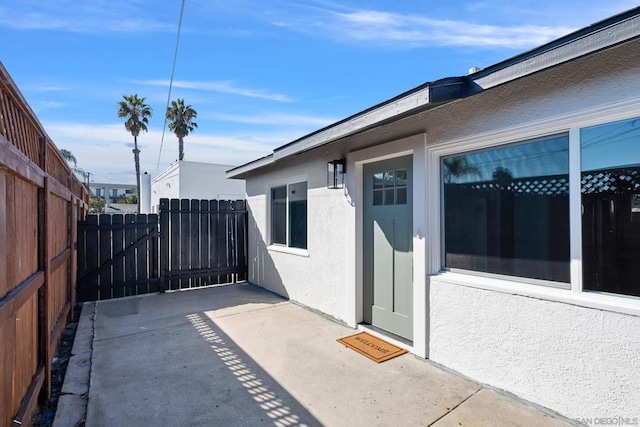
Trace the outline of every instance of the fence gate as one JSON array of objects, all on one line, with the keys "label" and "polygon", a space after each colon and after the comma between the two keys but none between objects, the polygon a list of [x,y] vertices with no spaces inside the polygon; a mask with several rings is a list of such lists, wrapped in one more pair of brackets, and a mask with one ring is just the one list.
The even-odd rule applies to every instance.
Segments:
[{"label": "fence gate", "polygon": [[148,293],[159,291],[158,240],[158,216],[154,214],[113,214],[115,215],[104,214],[100,215],[88,215],[85,220],[78,223],[78,282],[77,295],[78,301],[101,300]]},{"label": "fence gate", "polygon": [[247,213],[245,201],[160,199],[159,215],[91,215],[84,221],[78,223],[78,301],[100,300],[134,295],[241,281],[247,279],[246,236]]},{"label": "fence gate", "polygon": [[225,200],[196,200],[160,199],[160,258],[162,285],[163,289],[174,290],[246,280],[247,274],[246,251],[246,229],[247,213],[244,200],[229,201]]}]

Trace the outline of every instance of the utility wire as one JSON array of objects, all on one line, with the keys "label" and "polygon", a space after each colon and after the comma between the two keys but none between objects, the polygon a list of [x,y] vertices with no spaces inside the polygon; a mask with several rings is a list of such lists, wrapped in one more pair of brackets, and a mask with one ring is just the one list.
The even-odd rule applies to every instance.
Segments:
[{"label": "utility wire", "polygon": [[169,107],[176,65],[179,45],[181,28],[182,24],[184,8],[185,4],[185,0],[182,0],[178,29],[172,69],[167,100],[164,117],[164,121],[162,133],[161,142],[156,170],[156,175],[158,172],[160,162],[164,139],[167,122],[166,111]]}]

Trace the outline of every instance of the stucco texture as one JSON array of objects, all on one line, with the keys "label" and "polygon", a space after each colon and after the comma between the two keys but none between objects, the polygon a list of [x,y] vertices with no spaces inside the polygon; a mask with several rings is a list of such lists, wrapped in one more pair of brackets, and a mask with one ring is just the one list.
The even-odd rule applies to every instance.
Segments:
[{"label": "stucco texture", "polygon": [[[404,136],[426,134],[426,145],[445,144],[466,138],[504,133],[513,128],[527,128],[571,113],[578,118],[587,110],[640,99],[640,39],[612,48],[426,111],[420,112],[248,173],[247,186],[249,213],[249,279],[254,283],[351,324],[358,316],[352,316],[356,283],[354,262],[358,248],[353,227],[363,227],[356,218],[356,209],[344,191],[326,189],[326,162],[364,148],[385,144],[392,151]],[[508,391],[572,418],[640,416],[640,317],[487,290],[440,281],[433,278],[421,311],[427,318],[428,336],[422,349],[432,360],[481,382]],[[309,186],[308,213],[308,252],[303,256],[268,249],[268,190],[270,185],[280,185],[307,179]],[[432,254],[428,249],[425,258],[414,257],[414,271],[438,272],[440,265],[431,265]],[[427,199],[424,211],[413,221],[424,221],[433,205]],[[427,185],[434,182],[434,175],[425,162]],[[433,229],[425,231],[424,239],[430,243],[435,238]],[[567,131],[577,123],[564,128],[554,128],[553,132]]]},{"label": "stucco texture", "polygon": [[[249,210],[249,281],[281,295],[325,313],[342,321],[347,321],[347,278],[345,257],[348,249],[344,226],[353,207],[342,189],[328,189],[326,171],[328,161],[342,154],[334,151],[328,151],[319,155],[315,153],[297,156],[289,162],[286,169],[270,169],[258,179],[247,179],[247,198]],[[308,230],[306,254],[286,252],[269,249],[268,190],[271,186],[289,184],[306,180],[308,184],[307,218]]]},{"label": "stucco texture", "polygon": [[640,411],[640,317],[625,315],[532,298],[444,283],[433,280],[430,287],[430,359],[447,366],[478,381],[500,388],[573,418],[604,417],[639,417]]}]

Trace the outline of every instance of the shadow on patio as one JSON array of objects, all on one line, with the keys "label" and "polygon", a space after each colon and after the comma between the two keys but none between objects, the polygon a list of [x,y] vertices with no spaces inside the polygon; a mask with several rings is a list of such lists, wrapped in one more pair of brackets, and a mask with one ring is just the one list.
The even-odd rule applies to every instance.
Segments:
[{"label": "shadow on patio", "polygon": [[239,312],[249,312],[284,302],[279,298],[245,284],[241,293],[229,286],[100,302],[96,310],[93,362],[87,425],[117,426],[162,425],[243,425],[308,426],[321,425],[318,421],[248,355],[205,314],[205,308],[226,317]]},{"label": "shadow on patio", "polygon": [[451,425],[567,425],[530,405],[488,389],[408,354],[378,365],[338,343],[335,339],[354,333],[351,329],[249,284],[225,286],[99,302],[96,306],[90,390],[86,426],[244,426],[269,425],[278,427],[297,426]]}]

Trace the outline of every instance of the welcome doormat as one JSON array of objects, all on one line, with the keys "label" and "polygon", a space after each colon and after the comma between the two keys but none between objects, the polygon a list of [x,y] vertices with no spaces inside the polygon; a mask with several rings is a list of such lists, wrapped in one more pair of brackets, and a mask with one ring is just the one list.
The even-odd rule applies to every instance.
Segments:
[{"label": "welcome doormat", "polygon": [[359,353],[378,363],[381,363],[401,355],[408,351],[399,347],[398,347],[365,332],[359,333],[342,338],[337,339],[337,341]]}]

